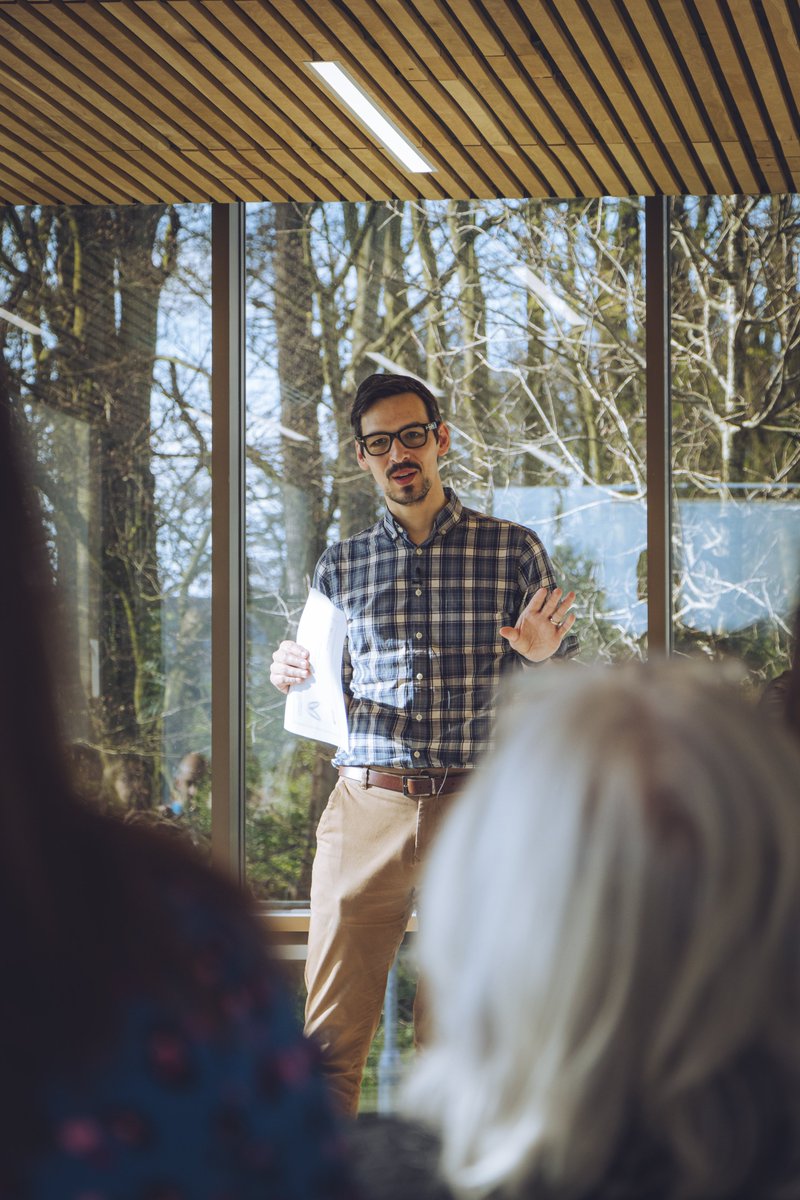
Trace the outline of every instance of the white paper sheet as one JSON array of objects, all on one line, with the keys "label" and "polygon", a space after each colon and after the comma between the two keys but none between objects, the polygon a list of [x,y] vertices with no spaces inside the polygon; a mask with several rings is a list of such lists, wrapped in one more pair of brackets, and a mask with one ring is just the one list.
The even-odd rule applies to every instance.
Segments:
[{"label": "white paper sheet", "polygon": [[349,747],[349,735],[344,697],[341,682],[342,655],[347,626],[345,615],[319,590],[312,587],[299,622],[296,641],[309,650],[312,675],[308,680],[292,686],[286,700],[284,727],[287,731],[337,746],[346,751]]}]

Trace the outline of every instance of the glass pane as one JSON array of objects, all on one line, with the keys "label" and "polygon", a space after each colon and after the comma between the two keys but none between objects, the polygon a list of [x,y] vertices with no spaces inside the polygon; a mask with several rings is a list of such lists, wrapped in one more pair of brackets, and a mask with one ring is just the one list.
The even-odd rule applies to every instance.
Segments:
[{"label": "glass pane", "polygon": [[290,902],[307,897],[316,824],[333,782],[330,746],[297,740],[283,732],[283,699],[269,684],[269,663],[274,645],[294,632],[318,556],[326,545],[373,524],[381,506],[372,481],[356,464],[348,416],[357,383],[374,370],[412,372],[438,393],[454,438],[443,475],[464,500],[485,512],[523,522],[538,531],[565,581],[577,590],[582,657],[609,660],[641,655],[645,637],[645,501],[643,207],[637,200],[550,203],[508,200],[488,202],[256,205],[248,207],[248,375],[249,731],[247,855],[249,878],[262,896]]},{"label": "glass pane", "polygon": [[154,206],[4,209],[0,218],[0,303],[6,312],[4,352],[10,369],[15,409],[28,429],[46,516],[52,560],[63,598],[62,641],[68,661],[65,707],[76,770],[84,786],[106,803],[127,812],[168,816],[201,840],[209,830],[210,674],[210,208]]},{"label": "glass pane", "polygon": [[674,631],[676,649],[684,653],[700,652],[713,657],[734,656],[745,661],[754,687],[788,666],[788,640],[800,566],[800,400],[797,385],[799,311],[798,252],[800,245],[800,201],[797,196],[687,198],[675,201],[672,220],[672,308]]}]

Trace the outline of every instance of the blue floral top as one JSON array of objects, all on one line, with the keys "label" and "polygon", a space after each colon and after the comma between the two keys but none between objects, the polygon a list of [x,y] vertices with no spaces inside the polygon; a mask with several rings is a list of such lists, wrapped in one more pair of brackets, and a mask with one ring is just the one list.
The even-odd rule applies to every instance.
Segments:
[{"label": "blue floral top", "polygon": [[291,1001],[265,954],[257,927],[250,928],[180,892],[170,897],[191,945],[191,980],[165,999],[135,998],[123,1006],[124,1017],[112,1047],[66,1077],[54,1080],[44,1101],[42,1150],[22,1173],[21,1190],[0,1194],[34,1200],[271,1200],[345,1200],[354,1196],[343,1161],[343,1149],[313,1046],[303,1039],[293,1014]]}]

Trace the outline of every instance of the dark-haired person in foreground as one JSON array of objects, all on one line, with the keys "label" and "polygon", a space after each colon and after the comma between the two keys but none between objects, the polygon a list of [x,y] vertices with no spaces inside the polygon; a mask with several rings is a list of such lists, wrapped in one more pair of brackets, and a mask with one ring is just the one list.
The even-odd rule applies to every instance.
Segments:
[{"label": "dark-haired person in foreground", "polygon": [[162,1200],[235,1198],[239,1200],[342,1200],[352,1194],[342,1164],[339,1134],[313,1048],[301,1038],[287,994],[245,897],[174,839],[145,826],[124,826],[90,808],[70,780],[77,775],[62,744],[46,630],[51,618],[51,582],[42,526],[12,443],[13,413],[0,375],[0,860],[0,943],[3,947],[0,1004],[0,1196],[5,1200]]},{"label": "dark-haired person in foreground", "polygon": [[800,1194],[800,750],[786,729],[749,705],[738,690],[721,683],[709,665],[659,662],[558,673],[548,688],[526,679],[498,750],[485,761],[442,830],[422,882],[418,946],[433,1030],[414,1066],[400,1107],[410,1120],[359,1121],[351,1132],[359,1181],[370,1200],[485,1200],[783,1200]]},{"label": "dark-haired person in foreground", "polygon": [[[469,510],[441,480],[438,465],[450,446],[449,432],[431,391],[413,377],[375,374],[359,385],[351,413],[358,465],[371,474],[385,497],[386,512],[376,525],[327,549],[318,562],[313,582],[348,618],[344,673],[351,746],[333,758],[341,776],[319,823],[311,889],[311,917],[308,943],[306,1029],[322,1044],[332,1085],[345,1112],[356,1113],[363,1066],[379,1020],[387,976],[411,913],[418,867],[444,813],[491,742],[496,702],[504,679],[525,665],[576,653],[572,592],[563,595],[542,542],[530,529]],[[284,693],[313,670],[306,648],[286,640],[274,653],[270,681]]]}]

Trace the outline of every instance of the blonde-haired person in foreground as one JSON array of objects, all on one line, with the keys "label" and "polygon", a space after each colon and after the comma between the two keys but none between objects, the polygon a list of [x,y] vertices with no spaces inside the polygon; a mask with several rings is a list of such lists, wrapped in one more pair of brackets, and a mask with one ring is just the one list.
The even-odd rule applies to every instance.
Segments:
[{"label": "blonde-haired person in foreground", "polygon": [[455,808],[431,856],[422,897],[419,953],[430,994],[434,1038],[408,1080],[404,1109],[419,1125],[390,1120],[356,1130],[354,1140],[365,1192],[371,1197],[521,1196],[532,1200],[707,1197],[800,1197],[800,753],[789,737],[711,675],[687,664],[663,664],[561,672],[534,686],[515,710],[506,739]]}]

